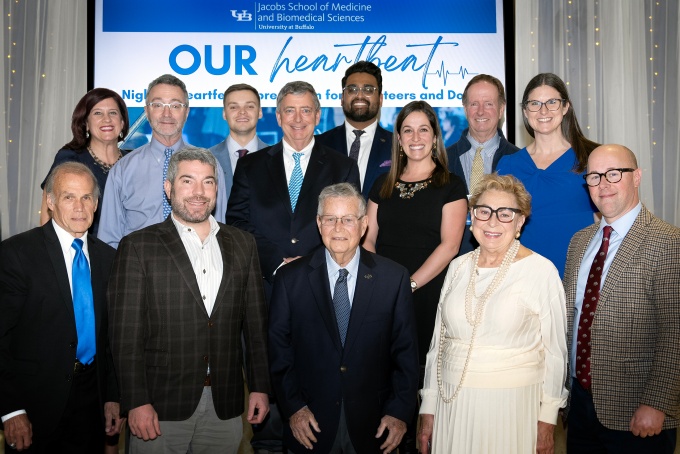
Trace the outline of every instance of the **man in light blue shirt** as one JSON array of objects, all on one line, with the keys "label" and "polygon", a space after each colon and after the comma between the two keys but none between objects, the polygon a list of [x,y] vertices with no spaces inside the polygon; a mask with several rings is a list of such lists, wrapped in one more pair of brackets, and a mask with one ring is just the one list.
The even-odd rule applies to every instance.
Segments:
[{"label": "man in light blue shirt", "polygon": [[[162,222],[170,212],[170,205],[163,189],[168,162],[173,153],[186,146],[182,138],[182,129],[189,115],[188,94],[185,84],[174,75],[164,74],[150,83],[147,92],[145,112],[153,131],[151,142],[136,149],[119,161],[110,171],[105,192],[102,201],[100,225],[98,237],[116,249],[123,236],[147,226]],[[215,212],[215,219],[223,223],[227,201],[222,169],[218,164],[218,193]]]},{"label": "man in light blue shirt", "polygon": [[238,159],[249,154],[270,146],[257,136],[257,122],[263,115],[260,103],[260,97],[258,91],[248,84],[241,83],[229,86],[225,91],[223,101],[224,107],[223,116],[229,127],[229,135],[221,142],[209,148],[222,166],[225,184],[225,192],[228,199],[233,181],[233,175]]}]

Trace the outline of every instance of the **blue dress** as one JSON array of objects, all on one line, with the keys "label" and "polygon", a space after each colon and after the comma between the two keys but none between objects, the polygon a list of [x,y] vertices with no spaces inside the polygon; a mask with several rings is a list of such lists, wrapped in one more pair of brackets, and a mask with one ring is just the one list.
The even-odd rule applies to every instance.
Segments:
[{"label": "blue dress", "polygon": [[514,154],[505,156],[500,160],[497,169],[499,175],[513,175],[523,183],[532,198],[531,203],[532,207],[531,214],[525,223],[520,240],[523,245],[552,261],[563,278],[567,250],[570,241],[574,233],[594,223],[593,213],[597,212],[597,208],[592,204],[585,182],[582,176],[585,172],[577,173],[573,170],[577,157],[571,147],[546,169],[538,169],[525,147]]}]

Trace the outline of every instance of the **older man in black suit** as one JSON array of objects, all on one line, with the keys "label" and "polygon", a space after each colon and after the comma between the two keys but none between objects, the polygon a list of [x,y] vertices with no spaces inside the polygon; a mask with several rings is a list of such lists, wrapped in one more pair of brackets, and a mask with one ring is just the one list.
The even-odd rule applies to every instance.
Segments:
[{"label": "older man in black suit", "polygon": [[51,222],[6,240],[0,244],[0,406],[7,448],[37,453],[60,452],[87,454],[104,450],[104,434],[118,434],[122,421],[119,415],[118,391],[108,344],[108,323],[105,292],[115,250],[88,233],[97,205],[99,190],[95,177],[87,167],[80,163],[68,162],[55,167],[46,180],[47,205],[53,213]]},{"label": "older man in black suit", "polygon": [[415,320],[408,272],[404,267],[360,248],[359,243],[368,226],[365,200],[352,185],[342,183],[326,187],[319,196],[317,224],[325,246],[283,268],[277,273],[270,307],[269,330],[269,349],[271,373],[282,413],[289,421],[284,432],[284,443],[292,452],[341,453],[386,453],[396,450],[415,409],[419,372]]}]

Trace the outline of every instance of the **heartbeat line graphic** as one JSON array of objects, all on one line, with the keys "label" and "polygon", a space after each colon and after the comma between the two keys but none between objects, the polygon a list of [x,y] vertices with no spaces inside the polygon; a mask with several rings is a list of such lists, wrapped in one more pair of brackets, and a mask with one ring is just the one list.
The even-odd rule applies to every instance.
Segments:
[{"label": "heartbeat line graphic", "polygon": [[442,61],[441,65],[439,70],[432,72],[427,72],[428,75],[432,74],[436,75],[442,79],[445,87],[447,84],[447,80],[449,76],[454,76],[458,75],[464,80],[467,75],[475,75],[479,73],[469,72],[467,68],[461,66],[457,72],[451,72],[446,70],[444,61]]}]

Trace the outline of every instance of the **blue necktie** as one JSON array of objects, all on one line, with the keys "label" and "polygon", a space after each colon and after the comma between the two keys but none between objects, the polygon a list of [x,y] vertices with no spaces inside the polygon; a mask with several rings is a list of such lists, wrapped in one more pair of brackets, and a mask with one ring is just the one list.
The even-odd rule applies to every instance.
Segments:
[{"label": "blue necktie", "polygon": [[295,164],[291,176],[289,184],[289,192],[292,210],[294,213],[299,195],[303,180],[303,176],[301,167],[300,160],[304,153],[297,152],[293,152],[293,157]]},{"label": "blue necktie", "polygon": [[85,255],[82,249],[83,243],[82,239],[74,239],[72,246],[76,251],[72,266],[72,294],[78,340],[77,345],[76,357],[81,363],[86,365],[92,362],[96,352],[94,307],[89,264]]},{"label": "blue necktie", "polygon": [[357,161],[359,156],[360,146],[360,136],[366,132],[363,130],[356,130],[356,129],[352,131],[355,135],[355,138],[351,146],[349,154],[349,157]]},{"label": "blue necktie", "polygon": [[165,148],[165,159],[163,169],[163,186],[162,190],[163,204],[163,216],[165,220],[171,212],[171,206],[169,201],[166,195],[164,187],[164,183],[167,177],[167,173],[169,162],[173,152],[173,148]]},{"label": "blue necktie", "polygon": [[338,278],[335,285],[333,299],[333,303],[340,336],[343,347],[344,347],[351,309],[347,285],[347,279],[348,271],[345,269],[340,269]]}]

